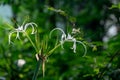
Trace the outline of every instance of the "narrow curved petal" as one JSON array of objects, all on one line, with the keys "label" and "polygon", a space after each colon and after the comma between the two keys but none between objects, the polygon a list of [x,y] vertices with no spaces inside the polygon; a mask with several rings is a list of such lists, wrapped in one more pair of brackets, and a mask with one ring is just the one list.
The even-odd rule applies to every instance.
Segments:
[{"label": "narrow curved petal", "polygon": [[51,39],[52,32],[56,30],[60,31],[61,33],[62,31],[61,41],[60,42],[62,49],[63,47],[64,42],[66,39],[66,35],[64,31],[60,28],[57,28],[53,29],[50,33],[50,37]]},{"label": "narrow curved petal", "polygon": [[53,31],[58,30],[62,32],[63,33],[62,36],[63,38],[63,34],[66,40],[66,35],[64,31],[60,28],[54,28],[50,33],[50,39],[51,37],[51,36],[53,32]]},{"label": "narrow curved petal", "polygon": [[73,52],[76,53],[76,39],[73,39],[73,43],[74,41],[73,46]]},{"label": "narrow curved petal", "polygon": [[16,39],[20,39],[19,34],[21,32],[17,31]]},{"label": "narrow curved petal", "polygon": [[32,33],[30,34],[34,34],[35,32],[35,27],[37,27],[37,24],[36,24],[32,22],[31,23],[27,23],[24,27],[24,31],[26,31],[26,30],[30,25],[32,28]]},{"label": "narrow curved petal", "polygon": [[32,33],[30,34],[32,34],[36,33],[35,28],[36,26],[37,28],[37,24],[36,24],[32,22],[31,24],[32,28]]},{"label": "narrow curved petal", "polygon": [[61,37],[61,41],[67,40],[66,39],[66,35],[64,34],[63,33]]},{"label": "narrow curved petal", "polygon": [[10,32],[8,36],[8,41],[10,45],[11,42],[11,38],[12,34],[16,32],[17,31],[14,31]]},{"label": "narrow curved petal", "polygon": [[85,50],[83,57],[85,57],[86,53],[87,53],[87,49],[85,44],[84,43],[80,41],[75,41],[77,42],[83,45],[83,46]]}]

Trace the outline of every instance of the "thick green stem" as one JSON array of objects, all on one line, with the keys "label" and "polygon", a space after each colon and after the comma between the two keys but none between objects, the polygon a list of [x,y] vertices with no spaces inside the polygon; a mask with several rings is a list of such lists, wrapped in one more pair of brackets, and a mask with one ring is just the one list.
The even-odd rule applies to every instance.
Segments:
[{"label": "thick green stem", "polygon": [[32,80],[37,80],[38,73],[40,69],[40,65],[42,61],[40,58],[38,62],[37,60],[37,66],[33,76]]}]

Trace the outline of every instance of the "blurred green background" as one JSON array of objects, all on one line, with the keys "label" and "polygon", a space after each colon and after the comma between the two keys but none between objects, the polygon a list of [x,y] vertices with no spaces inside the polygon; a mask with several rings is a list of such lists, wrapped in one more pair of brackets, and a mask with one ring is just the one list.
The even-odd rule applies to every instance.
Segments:
[{"label": "blurred green background", "polygon": [[[120,80],[120,24],[120,18],[119,0],[0,0],[0,80],[32,80],[32,76],[33,76],[36,65],[35,51],[28,40],[26,39],[24,35],[21,35],[21,37],[22,41],[15,39],[11,40],[15,43],[10,45],[8,43],[8,37],[10,30],[9,26],[13,26],[13,27],[17,28],[17,24],[21,25],[27,18],[27,22],[35,22],[38,26],[38,30],[40,39],[42,39],[42,41],[46,41],[46,37],[44,36],[49,35],[49,34],[51,30],[57,27],[61,28],[66,32],[73,28],[80,28],[81,34],[77,36],[84,38],[83,39],[92,45],[87,45],[87,53],[86,57],[82,57],[83,53],[83,48],[80,46],[77,47],[78,51],[75,55],[72,50],[70,48],[70,44],[65,43],[64,47],[65,49],[58,48],[54,52],[48,59],[46,63],[46,67],[45,76],[43,79],[42,74],[42,69],[40,69],[39,74],[37,80],[93,80]],[[49,47],[53,47],[54,43],[56,39],[52,38],[53,39],[48,39],[49,41]],[[117,6],[111,9],[109,8],[113,5]],[[30,35],[30,36],[34,41],[34,35]],[[96,47],[91,46],[96,44]]]}]

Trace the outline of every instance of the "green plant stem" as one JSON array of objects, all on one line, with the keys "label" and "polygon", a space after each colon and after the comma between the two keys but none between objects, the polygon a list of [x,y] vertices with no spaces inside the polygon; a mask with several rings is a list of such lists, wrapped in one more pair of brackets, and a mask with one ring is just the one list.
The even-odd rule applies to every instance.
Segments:
[{"label": "green plant stem", "polygon": [[[38,73],[40,69],[40,65],[42,61],[41,59],[41,57],[37,63],[37,66],[33,76],[32,80],[36,80],[38,75]],[[54,50],[58,48],[61,44],[59,44],[56,46],[51,50],[47,53],[46,57],[50,56]]]},{"label": "green plant stem", "polygon": [[35,42],[37,49],[40,49],[40,43],[39,36],[38,29],[36,29],[35,40]]},{"label": "green plant stem", "polygon": [[58,48],[61,44],[58,44],[58,45],[53,48],[53,49],[48,52],[46,56],[47,56],[47,57],[51,55],[54,50]]},{"label": "green plant stem", "polygon": [[[40,58],[39,61],[37,61],[36,69],[35,70],[32,80],[36,80],[38,75],[38,73],[40,69],[40,65],[42,60]],[[38,51],[38,49],[37,48],[27,33],[25,32],[26,35],[29,40],[34,48],[37,53]]]},{"label": "green plant stem", "polygon": [[38,51],[38,49],[37,48],[29,36],[26,32],[24,32],[27,37],[31,43],[34,48],[37,53]]},{"label": "green plant stem", "polygon": [[38,62],[37,60],[37,66],[33,76],[32,80],[36,80],[38,75],[38,73],[40,69],[40,65],[42,60],[40,58]]}]

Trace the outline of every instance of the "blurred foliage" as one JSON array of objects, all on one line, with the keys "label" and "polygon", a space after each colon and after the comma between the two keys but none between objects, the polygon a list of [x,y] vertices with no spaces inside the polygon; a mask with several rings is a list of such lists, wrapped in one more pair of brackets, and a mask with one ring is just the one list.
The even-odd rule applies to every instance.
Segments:
[{"label": "blurred foliage", "polygon": [[[8,43],[8,35],[10,30],[10,26],[8,25],[14,26],[16,29],[17,24],[22,24],[23,22],[26,18],[27,16],[27,22],[34,22],[39,25],[38,26],[38,30],[40,39],[40,42],[45,41],[46,41],[46,35],[49,35],[49,32],[56,27],[58,27],[62,28],[67,32],[68,32],[73,28],[80,28],[81,34],[80,34],[76,36],[80,36],[80,40],[84,40],[89,42],[90,43],[85,43],[89,46],[87,47],[88,51],[86,57],[82,57],[84,49],[80,46],[78,45],[76,54],[75,55],[69,47],[72,45],[68,43],[64,44],[65,49],[58,48],[48,59],[46,63],[46,70],[44,80],[120,80],[120,41],[119,43],[120,37],[120,21],[119,19],[120,15],[119,4],[117,5],[113,5],[112,1],[115,1],[113,0],[97,0],[99,1],[93,0],[47,0],[0,0],[0,4],[3,5],[9,4],[12,7],[13,15],[10,19],[12,23],[5,22],[4,20],[0,18],[0,80],[5,80],[4,77],[7,80],[31,80],[34,73],[35,67],[36,69],[36,64],[35,51],[29,42],[24,35],[21,34],[21,39],[23,40],[16,40],[15,39],[14,44],[10,45]],[[103,42],[103,38],[106,34],[106,24],[108,20],[110,20],[114,23],[111,23],[117,26],[118,34],[110,38],[109,38],[108,42]],[[51,49],[54,45],[55,41],[57,37],[56,36],[51,39],[47,38]],[[19,59],[23,59],[27,62],[22,67],[18,66],[18,61]],[[37,80],[43,80],[41,67],[39,73]],[[114,20],[109,16],[114,15],[114,16],[116,20],[115,23]],[[30,35],[30,36],[34,41],[34,36]],[[60,35],[56,33],[52,35]],[[115,7],[118,6],[118,8]]]}]

